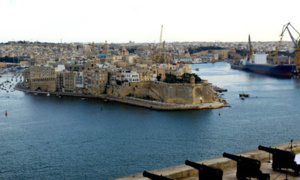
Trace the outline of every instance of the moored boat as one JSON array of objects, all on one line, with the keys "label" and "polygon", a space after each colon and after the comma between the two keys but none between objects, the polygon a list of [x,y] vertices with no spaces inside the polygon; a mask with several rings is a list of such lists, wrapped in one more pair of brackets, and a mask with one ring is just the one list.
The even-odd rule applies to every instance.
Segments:
[{"label": "moored boat", "polygon": [[239,96],[242,97],[249,97],[251,95],[244,93],[240,93]]}]

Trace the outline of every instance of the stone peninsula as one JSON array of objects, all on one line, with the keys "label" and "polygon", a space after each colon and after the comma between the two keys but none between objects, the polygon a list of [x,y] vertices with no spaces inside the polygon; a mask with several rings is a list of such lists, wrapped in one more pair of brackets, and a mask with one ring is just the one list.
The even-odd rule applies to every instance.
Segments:
[{"label": "stone peninsula", "polygon": [[[170,45],[164,49],[159,46],[154,46],[134,45],[135,51],[130,53],[124,46],[114,44],[110,45],[106,42],[103,44],[62,44],[40,43],[24,43],[10,43],[1,45],[2,53],[3,58],[10,60],[15,54],[11,52],[15,49],[19,51],[18,58],[22,56],[22,60],[18,63],[10,65],[12,69],[16,65],[24,69],[24,80],[17,85],[16,89],[28,92],[51,94],[59,96],[76,96],[90,98],[96,98],[130,104],[158,110],[183,110],[192,109],[215,108],[223,107],[226,103],[213,88],[211,84],[197,75],[192,73],[191,64],[179,60],[185,58],[195,59],[188,52],[173,45]],[[210,54],[205,53],[200,56],[215,57]],[[177,55],[177,60],[171,57]],[[215,59],[208,59],[207,61],[213,60],[215,63]],[[129,45],[131,52],[133,47]]]}]

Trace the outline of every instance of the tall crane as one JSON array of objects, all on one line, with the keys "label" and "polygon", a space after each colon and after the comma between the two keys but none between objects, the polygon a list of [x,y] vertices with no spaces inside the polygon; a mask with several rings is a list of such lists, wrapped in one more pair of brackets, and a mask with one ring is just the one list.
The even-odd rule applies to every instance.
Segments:
[{"label": "tall crane", "polygon": [[249,33],[248,40],[248,49],[249,47],[248,52],[248,61],[252,60],[253,58],[254,50],[253,52],[253,47],[251,43],[251,38]]},{"label": "tall crane", "polygon": [[159,55],[158,59],[160,62],[160,63],[164,62],[164,59],[162,58],[164,58],[162,54],[164,44],[162,44],[162,37],[163,29],[163,25],[161,25],[160,39],[158,51]]},{"label": "tall crane", "polygon": [[161,25],[160,39],[159,49],[160,48],[162,48],[162,37],[163,29],[163,25]]},{"label": "tall crane", "polygon": [[[280,35],[280,40],[279,45],[277,49],[277,54],[278,52],[278,51],[281,45],[283,36],[286,31],[287,30],[294,46],[295,52],[294,62],[296,66],[296,70],[300,70],[300,40],[299,42],[300,37],[300,33],[292,26],[290,22],[286,24],[285,24],[282,29],[282,31]],[[290,27],[296,32],[298,36],[297,39],[294,38],[289,27]]]}]

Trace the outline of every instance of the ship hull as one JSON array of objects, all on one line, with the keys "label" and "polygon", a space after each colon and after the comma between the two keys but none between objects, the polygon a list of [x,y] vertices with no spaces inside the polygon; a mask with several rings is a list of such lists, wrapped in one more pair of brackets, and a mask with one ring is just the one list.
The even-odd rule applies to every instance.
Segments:
[{"label": "ship hull", "polygon": [[250,71],[261,74],[271,75],[276,76],[280,76],[291,77],[294,75],[293,73],[296,67],[297,66],[290,64],[282,65],[278,65],[260,64],[248,64],[246,65],[249,70]]},{"label": "ship hull", "polygon": [[240,64],[239,65],[231,64],[231,68],[233,69],[237,69],[242,70],[254,72],[260,74],[262,74],[276,76],[293,77],[294,75],[293,71],[294,72],[296,68],[296,66],[292,64],[277,65],[265,64],[248,64],[244,65]]},{"label": "ship hull", "polygon": [[237,64],[231,64],[231,69],[245,70],[248,70],[246,66],[247,65]]}]

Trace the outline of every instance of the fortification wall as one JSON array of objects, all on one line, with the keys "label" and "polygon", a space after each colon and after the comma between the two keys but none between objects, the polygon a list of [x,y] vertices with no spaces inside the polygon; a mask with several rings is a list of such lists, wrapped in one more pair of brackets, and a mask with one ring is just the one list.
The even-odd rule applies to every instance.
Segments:
[{"label": "fortification wall", "polygon": [[139,98],[150,98],[161,102],[181,104],[191,104],[210,103],[214,102],[214,93],[207,81],[203,81],[202,83],[196,84],[191,84],[183,83],[185,84],[174,83],[174,84],[159,82],[147,81],[142,82],[132,83],[127,86],[108,86],[107,90],[107,94],[113,96],[121,98],[128,96]]},{"label": "fortification wall", "polygon": [[40,89],[46,91],[55,92],[56,90],[56,81],[43,81],[41,82],[31,82],[30,85],[30,90],[34,91],[38,89]]}]

